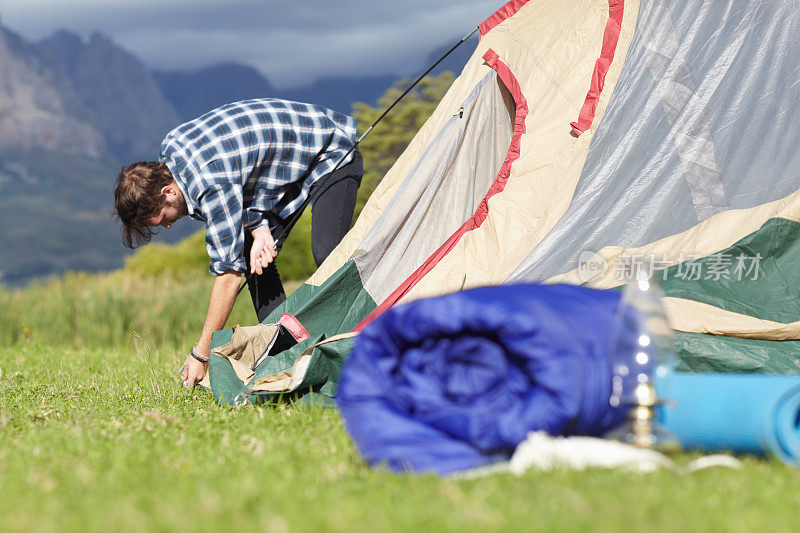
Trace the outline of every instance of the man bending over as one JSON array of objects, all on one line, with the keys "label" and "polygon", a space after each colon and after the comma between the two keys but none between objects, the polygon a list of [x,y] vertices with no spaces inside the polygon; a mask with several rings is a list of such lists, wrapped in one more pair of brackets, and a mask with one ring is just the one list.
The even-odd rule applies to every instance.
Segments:
[{"label": "man bending over", "polygon": [[123,167],[118,176],[115,189],[115,213],[122,223],[123,243],[130,248],[149,242],[157,226],[168,228],[185,215],[205,222],[206,248],[211,259],[209,270],[216,278],[212,288],[207,314],[200,338],[185,361],[182,378],[189,387],[201,380],[206,372],[212,333],[224,327],[234,304],[242,274],[248,271],[254,274],[247,284],[260,322],[286,297],[274,261],[288,233],[287,224],[308,198],[312,197],[312,251],[316,265],[320,265],[349,229],[362,174],[362,158],[357,149],[332,173],[355,143],[356,122],[353,118],[318,106],[273,99],[255,99],[225,105],[180,126],[168,133],[161,146],[160,160],[139,162]]}]

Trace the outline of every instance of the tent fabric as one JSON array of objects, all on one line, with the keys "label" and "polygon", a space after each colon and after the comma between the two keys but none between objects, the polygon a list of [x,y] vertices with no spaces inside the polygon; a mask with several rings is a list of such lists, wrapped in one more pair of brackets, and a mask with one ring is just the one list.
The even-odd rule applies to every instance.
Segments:
[{"label": "tent fabric", "polygon": [[482,39],[484,35],[495,27],[516,14],[527,2],[527,0],[513,0],[508,2],[499,9],[492,15],[479,25],[479,35]]},{"label": "tent fabric", "polygon": [[624,0],[609,0],[609,15],[604,33],[601,54],[595,65],[591,80],[590,88],[582,107],[577,121],[570,123],[573,132],[579,136],[589,128],[593,122],[600,95],[603,89],[606,74],[613,60],[621,29],[621,24],[624,12]]},{"label": "tent fabric", "polygon": [[[568,124],[579,112],[587,91],[587,81],[601,52],[602,40],[608,17],[608,2],[593,2],[588,5],[560,2],[528,2],[517,14],[487,34],[481,43],[490,45],[514,74],[529,105],[529,111],[525,121],[526,131],[520,142],[520,157],[514,163],[506,187],[489,202],[488,216],[482,225],[464,237],[400,302],[406,302],[477,286],[502,283],[563,214],[569,203],[593,135],[592,128],[576,140]],[[610,94],[616,83],[635,26],[636,12],[626,10],[615,59],[606,76],[604,89],[597,108],[596,121],[602,117]]]},{"label": "tent fabric", "polygon": [[246,327],[236,326],[233,330],[230,341],[214,349],[215,353],[225,356],[231,360],[235,360],[247,367],[255,367],[263,353],[270,349],[278,338],[280,326],[276,324],[260,325]]},{"label": "tent fabric", "polygon": [[[800,121],[795,120],[800,91],[796,73],[800,70],[800,3],[795,0],[752,2],[745,0],[683,0],[619,1],[511,0],[481,25],[481,38],[472,56],[437,108],[379,184],[352,229],[313,276],[264,322],[277,324],[282,313],[291,313],[312,339],[323,340],[364,325],[395,305],[481,286],[525,282],[568,283],[606,289],[624,284],[624,268],[637,258],[649,258],[663,276],[670,322],[677,331],[683,368],[709,368],[734,372],[800,371],[800,358],[785,344],[800,341],[800,283],[795,279],[800,221]],[[602,84],[591,125],[577,138],[570,126]],[[757,276],[735,276],[736,260],[758,261]],[[287,360],[275,372],[291,372],[295,359]],[[351,342],[326,344],[329,355],[340,344],[345,351]],[[336,387],[333,376],[324,386],[333,395]],[[714,351],[733,350],[729,358]]]},{"label": "tent fabric", "polygon": [[[586,94],[586,85],[599,55],[608,18],[608,3],[599,0],[578,4],[547,0],[514,4],[503,20],[483,35],[476,50],[435,111],[376,189],[350,232],[313,276],[264,321],[273,324],[286,311],[296,317],[312,337],[326,338],[353,329],[425,263],[433,266],[398,300],[402,302],[447,293],[474,286],[502,282],[567,208],[594,131],[590,130],[577,139],[570,133],[569,121],[578,114]],[[622,23],[615,59],[607,72],[595,119],[601,118],[617,80],[635,26],[638,2],[631,1]],[[479,165],[476,172],[438,173],[435,169],[449,166],[458,152],[447,149],[454,141],[464,152],[460,157],[494,160],[492,165]],[[460,227],[483,209],[482,224],[454,238]],[[221,360],[211,366],[211,380],[232,378]],[[504,161],[508,172],[503,189],[486,198],[493,184],[497,183]],[[522,126],[518,159],[512,152],[512,137]],[[420,201],[432,208],[443,204],[447,209],[400,209]],[[451,238],[452,248],[432,262],[428,261]],[[471,104],[477,99],[484,101],[492,113]],[[452,120],[463,111],[471,120],[458,122]],[[470,147],[471,139],[480,138],[484,146]],[[493,131],[491,135],[475,136],[471,131]],[[275,372],[289,371],[293,362],[288,362]],[[485,143],[499,148],[486,151]],[[568,26],[572,32],[567,37],[563,29]],[[229,385],[241,389],[241,382]]]},{"label": "tent fabric", "polygon": [[[423,275],[431,257],[437,255],[464,232],[479,224],[485,216],[487,199],[503,189],[507,172],[510,147],[519,136],[519,115],[526,113],[524,101],[516,102],[507,88],[508,80],[489,71],[432,141],[406,179],[398,192],[359,246],[365,252],[354,258],[367,291],[378,301],[389,299],[393,304],[398,298],[397,293]],[[494,64],[496,69],[503,68],[499,61]]]},{"label": "tent fabric", "polygon": [[[593,132],[589,131],[577,140],[570,134],[569,121],[578,114],[587,89],[586,85],[601,49],[603,33],[608,18],[606,1],[593,1],[580,5],[555,1],[526,2],[514,15],[495,27],[484,36],[472,57],[436,110],[381,182],[348,235],[307,283],[317,287],[363,249],[360,244],[401,188],[404,179],[421,157],[429,143],[458,110],[468,95],[490,69],[482,57],[491,47],[514,75],[526,100],[531,103],[525,122],[526,132],[520,143],[521,157],[513,165],[509,182],[503,192],[491,198],[487,220],[481,227],[459,242],[425,279],[415,292],[420,296],[442,294],[470,286],[463,273],[450,276],[451,263],[454,272],[467,270],[467,275],[477,285],[502,282],[528,253],[535,233],[542,233],[562,215],[571,195],[569,188],[577,181]],[[635,26],[638,2],[628,2],[615,60],[607,75],[596,118],[601,118],[617,79]],[[573,29],[569,46],[565,46],[565,26]],[[497,254],[495,244],[507,242],[502,254]],[[419,239],[414,246],[425,246],[424,239]],[[535,211],[524,206],[537,206]]]},{"label": "tent fabric", "polygon": [[[528,113],[528,105],[513,74],[494,51],[489,49],[482,58],[497,72],[497,76],[513,99],[514,111],[513,133],[509,139],[503,138],[503,146],[507,147],[498,171],[496,159],[491,167],[495,169],[496,177],[470,216],[404,281],[360,323],[357,329],[361,329],[377,316],[398,302],[404,296],[446,256],[467,233],[480,227],[487,217],[489,210],[488,203],[492,197],[502,192],[507,184],[512,164],[520,157],[520,141],[525,132],[525,119]],[[484,149],[486,137],[475,135],[478,145],[472,153],[472,160],[484,162],[485,156],[494,153]],[[472,170],[480,169],[483,165],[474,163]],[[466,172],[461,171],[458,176],[462,181]],[[449,188],[445,194],[450,197],[454,192]],[[502,112],[494,115],[504,117]],[[497,120],[489,122],[497,125]],[[459,149],[464,150],[463,142]],[[483,171],[482,175],[491,175]],[[385,282],[385,276],[379,279]],[[454,167],[452,162],[448,168]],[[426,187],[430,187],[429,179]],[[403,196],[407,195],[404,189]]]},{"label": "tent fabric", "polygon": [[554,435],[601,435],[620,422],[623,414],[609,405],[611,382],[609,357],[620,295],[617,291],[598,291],[578,286],[528,285],[480,288],[399,306],[384,313],[361,333],[344,367],[336,401],[348,429],[365,458],[372,466],[385,465],[395,470],[432,471],[443,474],[483,465],[508,456],[530,431],[542,430]]},{"label": "tent fabric", "polygon": [[[748,210],[785,198],[797,190],[800,173],[800,154],[794,147],[800,138],[800,125],[792,112],[800,96],[800,87],[796,84],[800,42],[794,37],[800,29],[800,6],[794,1],[765,2],[700,2],[685,0],[676,2],[659,1],[642,3],[636,35],[630,46],[623,72],[603,121],[595,135],[571,204],[560,221],[510,276],[510,280],[548,279],[573,268],[581,252],[616,246],[624,250],[674,237],[713,217],[740,210]],[[736,223],[726,222],[710,233],[700,230],[710,247],[700,251],[675,243],[686,255],[719,251],[755,230],[740,232]],[[597,220],[596,224],[586,225],[585,220]]]},{"label": "tent fabric", "polygon": [[[284,349],[269,353],[252,370],[214,351],[210,355],[209,373],[210,381],[208,386],[221,404],[241,406],[246,403],[261,403],[286,398],[300,398],[312,396],[326,403],[334,396],[343,362],[352,346],[353,332],[326,338],[322,336],[313,337]],[[242,367],[248,372],[241,372]]]},{"label": "tent fabric", "polygon": [[730,372],[732,367],[741,373],[800,374],[800,362],[796,356],[800,351],[800,341],[768,341],[736,337],[695,333],[678,333],[679,342],[678,346],[679,370],[689,372]]},{"label": "tent fabric", "polygon": [[[797,190],[800,173],[800,155],[792,147],[800,135],[792,110],[800,92],[795,80],[800,46],[793,33],[800,29],[800,11],[796,2],[756,3],[653,2],[643,6],[637,36],[631,45],[621,83],[627,90],[616,90],[607,114],[596,135],[572,204],[559,225],[543,240],[508,280],[546,279],[550,282],[583,283],[578,266],[580,253],[595,252],[605,264],[606,272],[588,282],[592,287],[616,287],[620,263],[629,257],[654,257],[666,271],[666,291],[671,300],[668,309],[673,326],[681,331],[762,339],[766,341],[798,339],[798,287],[792,282],[797,244],[795,229],[800,213]],[[722,280],[706,273],[701,280],[687,280],[685,272],[692,268],[747,257],[759,260],[757,278],[728,279],[737,266],[730,264]],[[591,226],[581,223],[587,218],[602,221]],[[733,364],[727,370],[752,368]],[[769,364],[761,370],[776,371]]]}]

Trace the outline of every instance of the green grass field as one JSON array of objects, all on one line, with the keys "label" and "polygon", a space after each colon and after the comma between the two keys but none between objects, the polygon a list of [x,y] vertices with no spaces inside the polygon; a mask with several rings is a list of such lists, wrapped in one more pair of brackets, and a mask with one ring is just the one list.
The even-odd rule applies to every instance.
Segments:
[{"label": "green grass field", "polygon": [[[0,293],[0,531],[186,530],[347,531],[624,530],[796,531],[800,505],[800,475],[776,462],[743,457],[743,470],[716,469],[683,476],[670,472],[642,475],[613,471],[527,473],[523,478],[505,474],[470,480],[404,475],[368,469],[359,457],[336,411],[298,405],[220,408],[208,392],[182,388],[176,372],[201,325],[210,277],[206,275],[163,276],[157,280],[124,272],[103,276],[74,275],[21,291]],[[249,324],[255,321],[249,303],[242,297],[231,321]]]}]

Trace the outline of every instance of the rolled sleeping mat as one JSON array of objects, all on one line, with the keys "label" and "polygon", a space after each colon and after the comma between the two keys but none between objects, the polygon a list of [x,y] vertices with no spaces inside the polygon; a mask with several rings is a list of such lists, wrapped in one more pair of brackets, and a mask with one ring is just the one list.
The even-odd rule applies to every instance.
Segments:
[{"label": "rolled sleeping mat", "polygon": [[718,450],[776,456],[785,463],[800,466],[800,377],[790,376],[739,374],[698,374],[676,373],[656,383],[659,395],[669,403],[659,408],[659,417],[665,429],[676,435],[684,449]]}]

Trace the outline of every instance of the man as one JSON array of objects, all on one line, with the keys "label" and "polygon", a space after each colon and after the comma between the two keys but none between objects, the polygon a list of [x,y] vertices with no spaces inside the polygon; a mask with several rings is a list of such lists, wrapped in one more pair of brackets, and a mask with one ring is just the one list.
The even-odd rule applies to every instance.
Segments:
[{"label": "man", "polygon": [[115,213],[122,223],[123,243],[132,248],[149,241],[158,225],[168,228],[185,214],[206,223],[206,247],[211,259],[209,270],[215,277],[202,334],[184,364],[182,378],[189,387],[201,380],[206,372],[212,333],[224,327],[235,301],[242,273],[250,271],[249,289],[259,321],[263,321],[272,310],[286,298],[274,261],[290,228],[286,226],[308,198],[312,198],[312,252],[318,267],[349,229],[362,174],[362,158],[357,149],[342,162],[355,143],[356,123],[354,118],[317,106],[274,99],[258,99],[227,104],[180,126],[168,133],[161,146],[160,161],[140,162],[123,167],[117,179],[115,191]]}]

